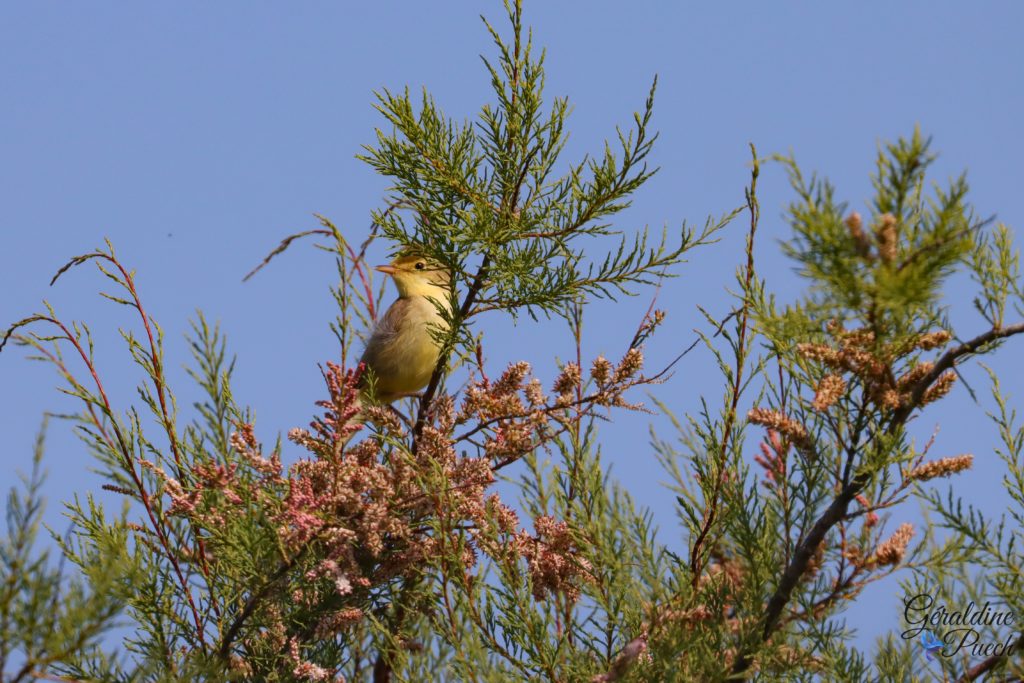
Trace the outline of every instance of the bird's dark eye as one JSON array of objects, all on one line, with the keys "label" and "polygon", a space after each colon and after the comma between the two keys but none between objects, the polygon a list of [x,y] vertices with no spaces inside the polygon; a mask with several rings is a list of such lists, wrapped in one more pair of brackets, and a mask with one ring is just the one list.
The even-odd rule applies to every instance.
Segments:
[{"label": "bird's dark eye", "polygon": [[418,270],[423,270],[425,267],[425,263],[423,262],[417,262],[414,267]]}]

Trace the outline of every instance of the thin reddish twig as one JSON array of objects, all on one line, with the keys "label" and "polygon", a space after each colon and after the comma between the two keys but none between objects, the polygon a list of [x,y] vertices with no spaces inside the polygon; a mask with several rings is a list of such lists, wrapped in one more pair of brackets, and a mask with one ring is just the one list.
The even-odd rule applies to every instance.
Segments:
[{"label": "thin reddish twig", "polygon": [[[16,328],[33,322],[48,322],[62,331],[64,336],[55,339],[65,339],[75,348],[92,377],[99,393],[105,414],[110,421],[117,443],[117,450],[120,454],[129,473],[151,524],[166,557],[170,561],[184,593],[193,617],[199,642],[205,649],[205,636],[201,618],[192,596],[188,582],[182,571],[176,555],[171,550],[168,538],[163,527],[159,522],[149,494],[130,454],[130,449],[114,415],[111,405],[94,364],[79,342],[61,321],[49,316],[38,315],[19,322]],[[7,336],[14,332],[12,327]]]},{"label": "thin reddish twig", "polygon": [[[113,264],[121,274],[125,287],[131,295],[135,308],[138,312],[145,330],[149,346],[149,355],[152,371],[150,375],[157,393],[163,428],[168,437],[178,479],[184,481],[184,467],[174,424],[170,416],[166,401],[167,387],[161,357],[154,335],[150,317],[147,313],[138,294],[132,273],[125,269],[118,259],[112,255],[97,251],[72,261],[77,265],[89,258],[101,259]],[[210,579],[210,570],[204,542],[194,524],[189,522],[196,542],[200,571],[209,585]],[[61,269],[50,282],[51,287],[66,270]],[[211,602],[214,612],[219,618],[220,610],[216,602]]]},{"label": "thin reddish twig", "polygon": [[756,196],[756,186],[759,170],[755,152],[751,185],[747,192],[747,202],[751,217],[747,243],[747,262],[745,271],[744,298],[740,314],[738,335],[736,347],[737,351],[736,368],[731,394],[730,406],[723,426],[722,439],[719,449],[720,458],[716,479],[703,524],[692,547],[690,561],[692,588],[697,589],[702,569],[701,555],[702,547],[710,532],[717,515],[721,489],[724,483],[729,446],[734,425],[743,384],[743,374],[746,356],[746,338],[748,329],[750,304],[748,296],[752,283],[754,271],[754,242],[759,216],[759,207]]}]

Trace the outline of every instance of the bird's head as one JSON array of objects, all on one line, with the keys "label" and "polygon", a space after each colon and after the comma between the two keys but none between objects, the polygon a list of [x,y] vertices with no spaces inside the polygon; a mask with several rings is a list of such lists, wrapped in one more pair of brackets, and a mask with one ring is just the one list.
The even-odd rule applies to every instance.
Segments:
[{"label": "bird's head", "polygon": [[436,299],[440,301],[446,301],[449,295],[451,279],[450,272],[443,266],[432,260],[417,254],[398,256],[388,265],[375,267],[378,271],[390,275],[394,280],[400,297],[424,296]]}]

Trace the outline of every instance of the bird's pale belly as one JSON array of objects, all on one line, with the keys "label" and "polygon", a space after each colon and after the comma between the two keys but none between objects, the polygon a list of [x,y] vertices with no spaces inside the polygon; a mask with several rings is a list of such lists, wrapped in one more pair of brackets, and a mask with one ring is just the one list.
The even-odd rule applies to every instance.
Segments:
[{"label": "bird's pale belly", "polygon": [[410,393],[422,389],[429,381],[438,360],[439,350],[429,335],[426,324],[410,333],[408,337],[394,340],[393,347],[386,353],[393,362],[389,370],[378,373],[378,391],[385,394]]},{"label": "bird's pale belly", "polygon": [[377,393],[382,396],[408,394],[419,391],[427,385],[438,361],[440,349],[431,335],[431,328],[443,325],[443,320],[429,301],[423,300],[417,302],[409,314],[411,323],[404,327],[403,331],[391,339],[382,353],[377,354],[378,362],[383,362],[386,367],[374,367],[377,377]]}]

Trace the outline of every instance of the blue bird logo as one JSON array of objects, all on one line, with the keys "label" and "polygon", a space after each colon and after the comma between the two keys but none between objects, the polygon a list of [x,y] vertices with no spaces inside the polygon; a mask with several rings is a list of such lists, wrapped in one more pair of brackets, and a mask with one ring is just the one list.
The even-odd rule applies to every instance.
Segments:
[{"label": "blue bird logo", "polygon": [[936,656],[940,655],[944,643],[936,637],[931,631],[926,630],[921,634],[920,643],[926,653],[927,658],[930,661]]}]

